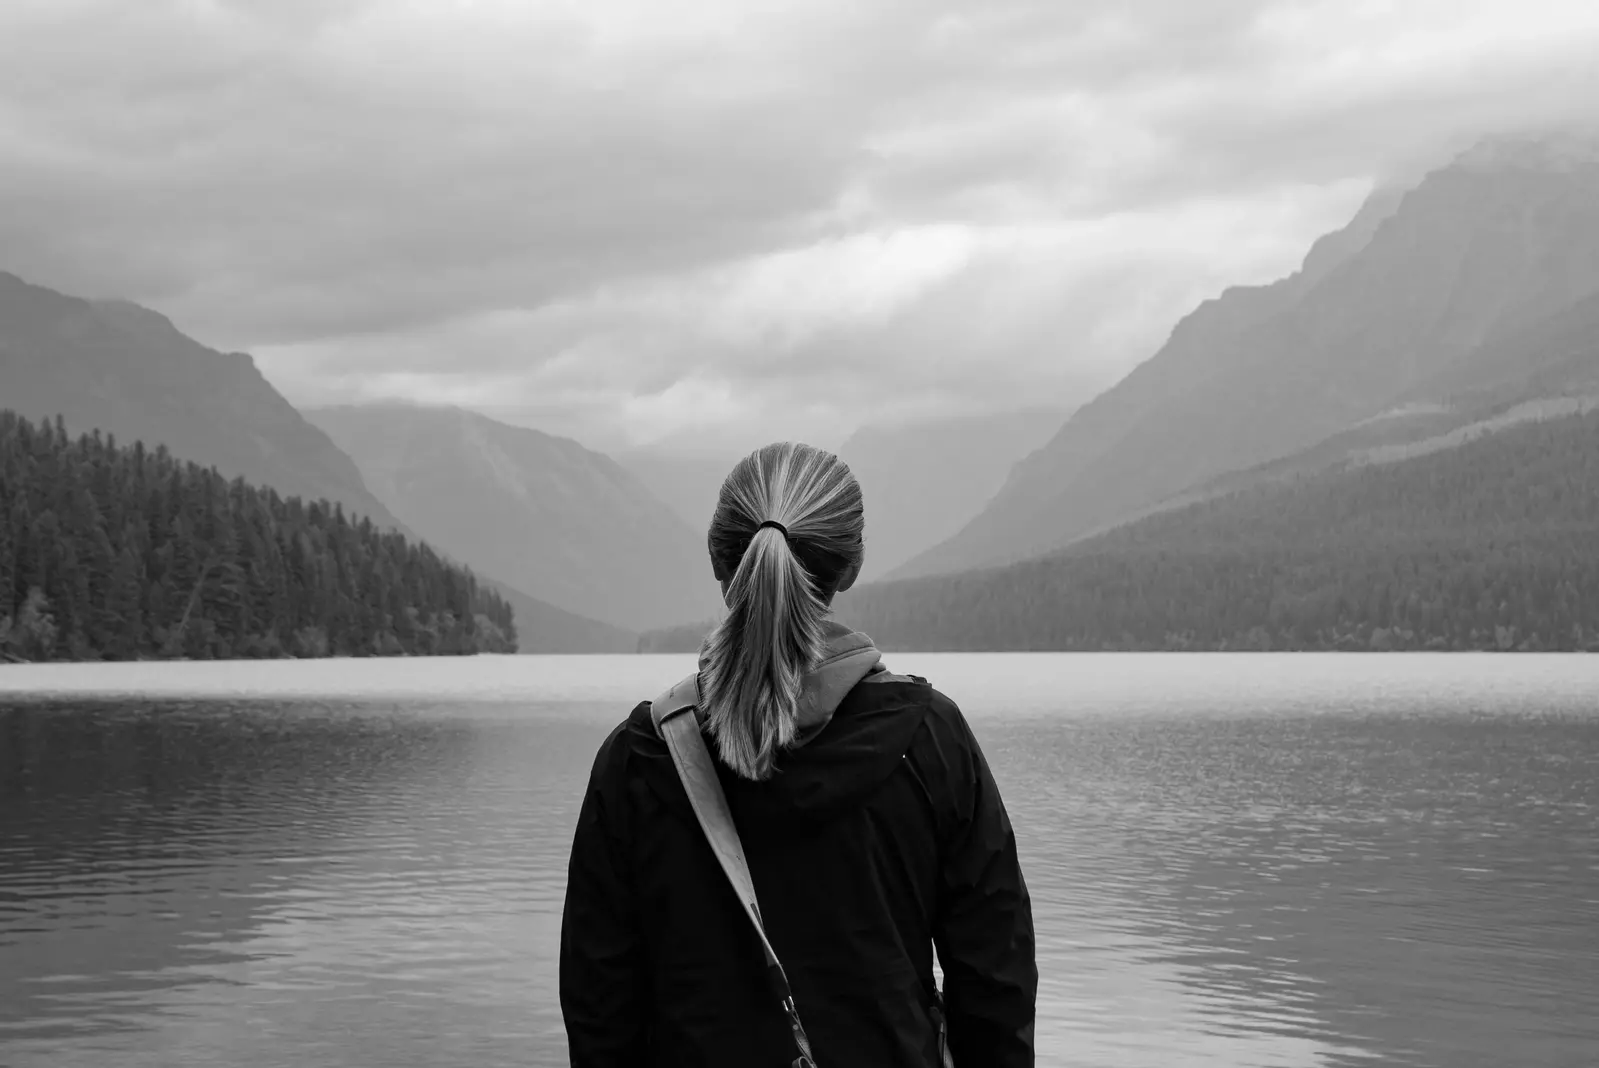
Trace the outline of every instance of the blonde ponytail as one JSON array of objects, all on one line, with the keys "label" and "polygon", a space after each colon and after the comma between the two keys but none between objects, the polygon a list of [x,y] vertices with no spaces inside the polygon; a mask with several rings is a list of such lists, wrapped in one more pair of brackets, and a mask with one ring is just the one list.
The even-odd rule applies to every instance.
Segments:
[{"label": "blonde ponytail", "polygon": [[831,598],[846,577],[858,569],[862,554],[863,511],[859,486],[846,465],[834,455],[806,445],[782,443],[765,447],[742,460],[725,480],[707,537],[716,577],[725,583],[728,614],[708,639],[701,663],[701,686],[708,726],[724,762],[745,779],[769,779],[777,753],[794,742],[799,697],[804,675],[821,661],[825,643],[823,625]]}]

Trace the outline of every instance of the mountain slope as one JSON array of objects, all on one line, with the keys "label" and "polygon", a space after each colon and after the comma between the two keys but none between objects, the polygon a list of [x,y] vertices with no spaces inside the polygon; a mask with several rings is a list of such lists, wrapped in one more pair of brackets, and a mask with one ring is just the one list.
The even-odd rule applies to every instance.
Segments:
[{"label": "mountain slope", "polygon": [[1593,384],[1599,377],[1599,291],[1593,292],[1542,319],[1493,337],[1436,376],[1410,389],[1406,399],[1470,405],[1486,398],[1512,400],[1569,393]]},{"label": "mountain slope", "polygon": [[479,577],[480,586],[495,593],[512,608],[517,632],[517,652],[524,654],[599,654],[632,653],[638,650],[638,636],[633,632],[571,613],[531,597],[499,582]]},{"label": "mountain slope", "polygon": [[1289,457],[1215,478],[1164,502],[1150,511],[1160,511],[1257,485],[1373,463],[1382,463],[1458,446],[1469,440],[1520,424],[1587,412],[1599,401],[1599,294],[1579,301],[1534,324],[1493,338],[1449,367],[1444,373],[1413,388],[1400,405],[1353,426]]},{"label": "mountain slope", "polygon": [[159,313],[121,301],[90,301],[63,295],[0,271],[0,403],[26,417],[43,420],[60,414],[73,434],[98,429],[128,443],[140,439],[151,449],[164,444],[173,455],[305,500],[327,499],[383,527],[398,527],[394,516],[368,491],[354,463],[268,383],[247,354],[216,352],[186,337]]},{"label": "mountain slope", "polygon": [[647,449],[635,449],[615,455],[616,461],[639,480],[656,498],[666,504],[697,535],[702,536],[708,527],[723,481],[741,456],[716,457],[679,456]]},{"label": "mountain slope", "polygon": [[312,410],[307,416],[354,458],[370,488],[402,521],[444,552],[558,607],[629,631],[708,614],[720,603],[702,539],[617,463],[572,441],[505,424],[458,409],[387,405]]},{"label": "mountain slope", "polygon": [[896,578],[1000,563],[1043,552],[1126,519],[1205,480],[1295,452],[1385,410],[1471,353],[1529,328],[1599,290],[1599,153],[1583,142],[1487,143],[1428,176],[1393,207],[1389,198],[1374,198],[1346,230],[1318,244],[1301,272],[1270,287],[1230,291],[1183,320],[1158,354],[1076,414],[1049,444],[1018,467],[991,507],[953,538],[895,573]]},{"label": "mountain slope", "polygon": [[320,502],[309,505],[126,442],[113,445],[100,434],[72,436],[56,423],[33,423],[0,409],[0,658],[85,660],[181,657],[192,659],[459,654],[514,651],[512,606],[437,555],[367,521],[352,524]]},{"label": "mountain slope", "polygon": [[928,651],[1195,648],[1599,648],[1599,474],[1599,413],[1591,401],[1583,414],[1524,421],[1436,450],[1270,484],[1156,515],[1049,555],[998,568],[866,586],[840,597],[839,613],[888,648]]},{"label": "mountain slope", "polygon": [[866,581],[875,580],[957,532],[983,509],[1004,482],[1013,464],[1049,440],[1065,420],[1067,413],[1056,409],[1031,409],[987,415],[945,418],[907,425],[867,425],[848,438],[838,451],[861,483],[865,503],[867,552],[862,577]]},{"label": "mountain slope", "polygon": [[[1066,410],[1039,407],[990,415],[945,417],[904,424],[865,424],[836,449],[861,482],[866,503],[868,545],[864,573],[867,580],[878,578],[951,535],[977,515],[999,489],[1013,464],[1047,441],[1066,419]],[[740,457],[710,458],[673,455],[648,448],[617,454],[618,463],[633,473],[697,532],[707,527],[723,481]]]},{"label": "mountain slope", "polygon": [[[1583,438],[1584,419],[1599,411],[1599,328],[1597,323],[1588,343],[1564,359],[1550,358],[1551,349],[1527,349],[1526,364],[1538,370],[1531,380],[1471,392],[1455,407],[1438,404],[1408,406],[1354,427],[1290,457],[1219,477],[1151,508],[1145,514],[1033,561],[967,573],[874,583],[841,596],[837,607],[854,621],[856,612],[904,648],[923,649],[921,642],[952,643],[938,648],[1035,648],[1026,627],[1047,635],[1051,623],[1037,616],[1059,560],[1082,556],[1114,561],[1129,544],[1157,542],[1154,561],[1134,555],[1121,563],[1147,569],[1155,586],[1163,569],[1186,568],[1185,589],[1169,591],[1158,611],[1177,621],[1186,611],[1229,613],[1238,606],[1202,596],[1207,562],[1217,563],[1215,582],[1238,583],[1218,577],[1229,567],[1244,576],[1244,586],[1293,566],[1299,547],[1313,544],[1350,517],[1381,526],[1404,520],[1403,503],[1413,496],[1421,513],[1457,502],[1431,500],[1441,486],[1463,485],[1462,469],[1483,462],[1504,494],[1512,482],[1544,498],[1592,495],[1596,487],[1584,483],[1599,462],[1599,435]],[[1388,477],[1378,470],[1469,447],[1465,453],[1422,467],[1399,467],[1400,487],[1384,504],[1397,515],[1328,515],[1315,492],[1346,493],[1361,480]],[[1419,571],[1403,546],[1379,536],[1360,547],[1364,564],[1352,557],[1326,566],[1321,579],[1348,592],[1360,584],[1360,569]],[[711,624],[703,621],[642,634],[639,652],[684,652],[696,649]],[[1435,519],[1431,536],[1439,549],[1456,540],[1492,541],[1503,529],[1480,525],[1464,518]],[[1345,619],[1341,635],[1277,634],[1280,647],[1347,647],[1358,621]],[[1138,580],[1124,573],[1122,591],[1097,594],[1092,603],[1107,618],[1126,612]],[[1164,635],[1147,629],[1131,645],[1136,648],[1185,647],[1180,628]],[[1016,596],[1015,620],[990,605],[971,617],[964,599],[980,602]],[[1231,633],[1234,641],[1261,642],[1264,616]],[[1074,642],[1042,648],[1098,648],[1087,636],[1096,624],[1079,620],[1082,628]],[[1537,331],[1559,352],[1571,338],[1563,331]],[[1130,638],[1106,628],[1098,636],[1111,648]],[[951,615],[931,628],[913,619],[918,613]],[[1524,512],[1536,535],[1541,513],[1537,505]],[[1059,594],[1062,604],[1074,603],[1084,595],[1075,588]],[[1494,523],[1516,516],[1516,507],[1500,507]],[[1550,470],[1547,461],[1564,449],[1567,463]],[[1228,640],[1212,632],[1201,647],[1216,647]],[[1578,585],[1586,598],[1599,597],[1599,585]],[[1305,518],[1306,502],[1324,511],[1312,521]],[[1269,545],[1272,532],[1289,540],[1285,544]],[[1146,602],[1144,622],[1152,626],[1154,612]],[[1283,515],[1297,516],[1285,531]],[[1485,440],[1504,434],[1498,445]]]},{"label": "mountain slope", "polygon": [[1458,446],[1469,440],[1523,423],[1587,412],[1599,401],[1599,298],[1582,300],[1544,321],[1486,342],[1438,377],[1414,388],[1404,402],[1286,457],[1212,478],[1128,517],[1128,521],[1250,488],[1373,463],[1382,463]]},{"label": "mountain slope", "polygon": [[[365,516],[381,527],[412,534],[368,489],[353,461],[321,430],[306,420],[260,373],[249,355],[214,351],[185,336],[159,313],[123,301],[90,301],[57,293],[0,271],[0,404],[36,421],[59,415],[72,434],[99,430],[125,444],[141,441],[151,450],[162,444],[176,457],[290,496],[338,503],[353,517]],[[477,577],[514,606],[522,651],[611,651],[633,647],[632,635],[565,612],[488,579],[480,572]]]}]

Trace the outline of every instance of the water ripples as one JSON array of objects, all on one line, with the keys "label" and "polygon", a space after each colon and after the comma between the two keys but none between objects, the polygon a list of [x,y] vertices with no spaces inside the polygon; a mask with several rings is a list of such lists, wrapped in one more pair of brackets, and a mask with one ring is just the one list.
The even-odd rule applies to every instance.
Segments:
[{"label": "water ripples", "polygon": [[[1117,1066],[1582,1066],[1599,1063],[1599,1007],[1590,973],[1599,953],[1599,716],[1568,701],[1583,679],[1558,676],[1542,702],[1529,681],[1502,713],[1484,702],[1480,667],[1450,668],[1425,687],[1412,661],[1345,694],[1323,673],[1313,702],[1302,673],[1280,683],[1285,705],[1267,708],[1272,657],[1240,681],[1238,663],[1187,657],[1173,674],[1119,659],[1092,661],[1115,676],[1083,679],[1084,660],[1045,657],[984,667],[970,657],[894,664],[935,678],[966,705],[1012,809],[1034,904],[1040,959],[1039,1064]],[[595,745],[642,691],[638,658],[618,658],[611,682],[555,676],[510,702],[497,665],[485,684],[470,663],[434,667],[419,695],[355,700],[375,666],[351,665],[336,697],[211,697],[190,677],[180,697],[11,699],[0,704],[0,1065],[34,1066],[564,1065],[555,971],[567,846]],[[1236,708],[1217,697],[1225,678],[1192,684],[1207,662],[1252,697]],[[1097,695],[1090,707],[1059,701],[1060,690]],[[475,701],[440,701],[453,678]],[[1379,710],[1371,693],[1401,694]]]}]

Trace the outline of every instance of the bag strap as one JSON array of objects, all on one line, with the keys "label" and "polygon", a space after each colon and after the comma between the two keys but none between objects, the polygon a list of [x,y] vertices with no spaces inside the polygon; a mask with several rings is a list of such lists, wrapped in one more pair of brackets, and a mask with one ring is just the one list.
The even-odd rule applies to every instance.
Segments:
[{"label": "bag strap", "polygon": [[799,1016],[785,972],[765,932],[745,854],[710,753],[706,746],[695,711],[699,703],[698,675],[685,678],[652,702],[651,715],[656,731],[664,738],[700,827],[762,944],[769,975],[778,993],[800,1056],[792,1062],[792,1068],[815,1068],[810,1045]]}]

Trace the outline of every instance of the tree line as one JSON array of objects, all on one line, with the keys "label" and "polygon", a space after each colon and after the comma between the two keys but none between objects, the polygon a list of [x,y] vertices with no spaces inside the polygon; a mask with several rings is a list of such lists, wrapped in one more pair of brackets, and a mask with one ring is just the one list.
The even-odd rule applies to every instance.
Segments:
[{"label": "tree line", "polygon": [[[1058,651],[1157,650],[1599,650],[1599,415],[1590,414],[1512,428],[1456,448],[1399,462],[1303,476],[1154,515],[1045,557],[997,568],[873,585],[840,596],[838,614],[889,649]],[[684,651],[697,648],[707,626],[700,624],[645,634],[640,651]]]},{"label": "tree line", "polygon": [[193,659],[460,654],[516,651],[513,609],[468,571],[439,557],[431,548],[346,515],[340,505],[290,498],[172,457],[164,447],[124,446],[98,432],[70,437],[60,417],[37,425],[11,411],[0,411],[0,658],[16,660],[187,658]]}]

